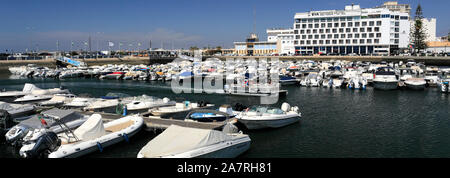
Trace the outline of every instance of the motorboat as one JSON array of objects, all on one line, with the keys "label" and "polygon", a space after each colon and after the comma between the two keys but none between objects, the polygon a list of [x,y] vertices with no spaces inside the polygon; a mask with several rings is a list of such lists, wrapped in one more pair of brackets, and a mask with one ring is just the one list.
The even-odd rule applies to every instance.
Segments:
[{"label": "motorboat", "polygon": [[449,88],[450,78],[450,73],[447,72],[443,74],[440,79],[438,83],[440,87],[441,92],[444,93],[448,93],[450,92]]},{"label": "motorboat", "polygon": [[386,90],[390,90],[397,89],[399,80],[395,74],[395,73],[392,67],[379,67],[375,73],[375,76],[373,80],[373,85],[375,89]]},{"label": "motorboat", "polygon": [[70,102],[63,105],[64,108],[74,108],[72,109],[78,108],[82,108],[88,106],[88,105],[96,100],[95,98],[75,97],[77,98],[75,98]]},{"label": "motorboat", "polygon": [[29,94],[31,95],[26,95],[22,97],[18,98],[13,101],[16,103],[33,103],[40,102],[46,100],[50,100],[54,96],[49,94],[45,95],[41,95]]},{"label": "motorboat", "polygon": [[281,108],[266,107],[262,106],[254,106],[240,113],[237,117],[239,122],[245,125],[249,129],[277,128],[292,124],[299,121],[301,117],[301,114],[297,106],[292,107],[287,103],[283,103]]},{"label": "motorboat", "polygon": [[162,118],[166,118],[183,119],[191,110],[196,109],[205,109],[214,107],[214,104],[210,104],[206,102],[200,101],[196,103],[192,103],[188,101],[186,101],[182,103],[176,103],[175,106],[171,106],[154,108],[149,110],[150,113],[155,116],[159,116]]},{"label": "motorboat", "polygon": [[3,100],[15,98],[24,96],[31,93],[34,90],[41,90],[41,89],[37,87],[33,84],[27,83],[26,82],[22,90],[23,91],[1,91],[0,94],[0,100]]},{"label": "motorboat", "polygon": [[281,75],[279,81],[281,85],[288,85],[297,84],[299,82],[297,78],[290,76],[286,75],[282,75],[282,77]]},{"label": "motorboat", "polygon": [[[237,131],[237,128],[231,124],[227,124],[222,131],[214,130],[185,127],[174,125],[169,126],[166,130],[157,136],[149,142],[141,149],[137,155],[137,158],[234,158],[247,151],[250,147],[251,140],[249,136]],[[227,129],[231,127],[232,129]]]},{"label": "motorboat", "polygon": [[36,109],[37,108],[33,105],[29,104],[17,104],[2,102],[0,100],[0,112],[4,113],[2,115],[3,117],[7,117],[6,115],[12,119],[14,120],[14,119],[30,115],[35,113]]},{"label": "motorboat", "polygon": [[90,116],[78,113],[73,110],[63,110],[55,108],[54,109],[48,110],[41,113],[33,116],[29,119],[20,122],[9,130],[5,135],[6,141],[10,143],[15,145],[19,145],[30,140],[33,135],[41,131],[41,129],[48,129],[53,132],[57,133],[61,133],[65,127],[66,128],[73,129],[78,127],[86,121]]},{"label": "motorboat", "polygon": [[175,106],[176,102],[174,101],[170,101],[170,99],[166,98],[160,99],[155,97],[151,97],[146,95],[145,95],[138,97],[134,97],[134,98],[130,103],[126,104],[127,112],[128,113],[134,113],[147,112],[149,109],[159,107]]},{"label": "motorboat", "polygon": [[192,111],[186,116],[185,121],[204,122],[219,122],[228,120],[235,117],[239,112],[236,112],[232,110],[231,106],[227,105],[222,105],[218,110],[204,109],[198,109]]},{"label": "motorboat", "polygon": [[91,103],[87,106],[82,109],[85,111],[102,112],[115,113],[116,109],[120,102],[118,99],[98,99]]},{"label": "motorboat", "polygon": [[57,158],[70,158],[79,157],[94,152],[98,150],[102,152],[104,148],[113,145],[122,141],[127,141],[141,129],[144,122],[142,117],[135,115],[128,116],[104,123],[100,114],[93,114],[89,119],[76,129],[72,131],[69,129],[63,133],[57,134],[54,132],[46,130],[35,134],[32,139],[21,147],[19,153],[21,157],[28,158],[40,157]]},{"label": "motorboat", "polygon": [[427,82],[422,78],[409,78],[404,81],[404,82],[406,86],[410,89],[417,90],[421,90],[425,89]]},{"label": "motorboat", "polygon": [[40,106],[62,106],[63,104],[71,102],[75,97],[76,99],[76,95],[70,94],[55,94],[50,100],[46,101],[44,101],[37,104]]},{"label": "motorboat", "polygon": [[114,72],[104,75],[100,76],[99,79],[117,79],[117,80],[122,78],[126,73],[124,72]]}]

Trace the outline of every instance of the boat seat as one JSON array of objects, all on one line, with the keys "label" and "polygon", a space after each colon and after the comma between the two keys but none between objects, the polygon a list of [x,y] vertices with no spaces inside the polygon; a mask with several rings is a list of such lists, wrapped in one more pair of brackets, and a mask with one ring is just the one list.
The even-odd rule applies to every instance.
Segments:
[{"label": "boat seat", "polygon": [[110,132],[116,132],[124,129],[134,124],[135,123],[131,120],[128,121],[120,124],[115,125],[105,128],[105,131]]}]

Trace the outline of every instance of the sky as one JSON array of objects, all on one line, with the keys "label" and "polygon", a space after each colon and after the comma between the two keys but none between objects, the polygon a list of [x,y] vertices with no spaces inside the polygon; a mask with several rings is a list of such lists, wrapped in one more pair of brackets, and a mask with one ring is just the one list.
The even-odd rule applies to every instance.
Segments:
[{"label": "sky", "polygon": [[[232,48],[235,41],[243,41],[249,34],[255,30],[261,40],[266,40],[266,28],[292,28],[295,13],[320,10],[344,9],[344,5],[358,4],[363,8],[368,8],[380,5],[386,1],[378,0],[283,0],[38,0],[2,0],[0,11],[2,17],[0,29],[0,53],[7,51],[24,51],[28,49],[53,51],[57,49],[62,50],[84,50],[88,49],[84,44],[91,36],[91,50],[108,50],[108,42],[111,41],[115,45],[110,49],[117,50],[119,46],[119,42],[123,44],[120,49],[149,49],[151,39],[152,48],[182,48],[186,49],[191,46],[204,47],[212,47],[221,46],[225,48]],[[449,0],[420,0],[424,16],[430,18],[437,18],[437,36],[445,36],[450,30],[450,23]],[[413,16],[419,0],[398,0],[402,4],[411,4]]]}]

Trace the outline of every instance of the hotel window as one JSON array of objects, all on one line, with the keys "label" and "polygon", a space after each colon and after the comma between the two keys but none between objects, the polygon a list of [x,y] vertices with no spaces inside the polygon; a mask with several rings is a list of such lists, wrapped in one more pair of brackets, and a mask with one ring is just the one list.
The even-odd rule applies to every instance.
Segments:
[{"label": "hotel window", "polygon": [[374,38],[374,33],[369,33],[369,38]]},{"label": "hotel window", "polygon": [[295,19],[295,23],[300,23],[300,19]]},{"label": "hotel window", "polygon": [[314,22],[319,22],[319,19],[314,19]]},{"label": "hotel window", "polygon": [[332,34],[328,34],[327,37],[328,39],[332,38]]},{"label": "hotel window", "polygon": [[332,22],[332,18],[327,18],[327,22]]},{"label": "hotel window", "polygon": [[309,24],[310,23],[313,22],[313,19],[308,19]]},{"label": "hotel window", "polygon": [[376,37],[380,38],[378,37],[381,37],[381,33],[377,33],[376,36]]},{"label": "hotel window", "polygon": [[358,32],[358,28],[353,28],[353,32]]},{"label": "hotel window", "polygon": [[326,40],[326,42],[325,40],[326,44],[330,44],[330,40]]},{"label": "hotel window", "polygon": [[344,21],[342,24],[341,22],[341,27],[345,27],[346,25],[346,23]]},{"label": "hotel window", "polygon": [[307,27],[306,24],[302,24],[302,28],[306,28]]},{"label": "hotel window", "polygon": [[323,18],[322,17],[321,22],[325,22],[326,20],[327,19]]},{"label": "hotel window", "polygon": [[348,33],[351,32],[351,28],[346,28],[346,32]]},{"label": "hotel window", "polygon": [[311,44],[311,42],[312,41],[308,40],[307,39],[306,44]]},{"label": "hotel window", "polygon": [[371,39],[367,39],[367,43],[369,44],[373,42],[372,41]]},{"label": "hotel window", "polygon": [[337,33],[337,29],[333,29],[332,31],[333,33]]},{"label": "hotel window", "polygon": [[322,36],[321,34],[321,39],[325,39],[326,37],[327,36],[323,34]]},{"label": "hotel window", "polygon": [[347,38],[352,38],[353,36],[353,34],[349,34],[348,33]]},{"label": "hotel window", "polygon": [[365,28],[360,28],[360,32],[365,32]]},{"label": "hotel window", "polygon": [[408,16],[401,16],[400,19],[403,20],[408,20]]},{"label": "hotel window", "polygon": [[374,26],[374,21],[370,21],[369,24],[369,26]]},{"label": "hotel window", "polygon": [[308,28],[312,28],[313,26],[313,24],[308,24]]},{"label": "hotel window", "polygon": [[337,44],[337,40],[332,40],[332,44]]},{"label": "hotel window", "polygon": [[345,34],[341,34],[340,37],[340,38],[344,39],[346,35]]},{"label": "hotel window", "polygon": [[325,28],[326,26],[325,22],[324,24],[323,22],[321,25],[321,28]]},{"label": "hotel window", "polygon": [[343,27],[342,29],[341,27],[339,30],[339,33],[343,33],[344,31]]},{"label": "hotel window", "polygon": [[309,29],[305,32],[307,32],[307,34],[311,33],[311,30]]},{"label": "hotel window", "polygon": [[393,43],[398,44],[399,43],[399,39],[395,39],[395,42]]},{"label": "hotel window", "polygon": [[346,18],[345,17],[341,17],[340,20],[341,21],[346,21]]},{"label": "hotel window", "polygon": [[324,29],[319,29],[319,33],[324,33]]},{"label": "hotel window", "polygon": [[355,22],[355,27],[359,27],[360,26],[360,22]]},{"label": "hotel window", "polygon": [[379,39],[374,39],[374,43],[377,44],[379,43]]},{"label": "hotel window", "polygon": [[308,35],[308,39],[312,39],[313,35]]},{"label": "hotel window", "polygon": [[367,26],[367,22],[362,22],[362,26],[365,27],[363,26]]},{"label": "hotel window", "polygon": [[364,34],[361,34],[362,38],[367,38],[367,34],[366,33],[362,33]]},{"label": "hotel window", "polygon": [[353,25],[353,23],[352,22],[348,22],[348,27],[352,27]]},{"label": "hotel window", "polygon": [[300,24],[296,24],[296,29],[299,29],[300,28]]},{"label": "hotel window", "polygon": [[330,33],[331,30],[330,29],[326,29],[326,33]]},{"label": "hotel window", "polygon": [[317,40],[313,40],[313,44],[317,44]]},{"label": "hotel window", "polygon": [[347,21],[352,21],[352,17],[347,17]]},{"label": "hotel window", "polygon": [[338,27],[339,25],[339,23],[334,23],[334,27]]},{"label": "hotel window", "polygon": [[334,34],[334,38],[339,38],[339,35],[338,34]]},{"label": "hotel window", "polygon": [[347,39],[346,42],[346,44],[350,44],[351,40]]},{"label": "hotel window", "polygon": [[367,32],[372,32],[372,28],[368,27],[367,30]]},{"label": "hotel window", "polygon": [[307,19],[302,19],[301,21],[302,23],[306,23],[307,21]]},{"label": "hotel window", "polygon": [[327,27],[331,28],[332,27],[332,23],[328,23],[327,26]]},{"label": "hotel window", "polygon": [[364,39],[360,39],[359,43],[362,44],[364,44]]},{"label": "hotel window", "polygon": [[397,33],[395,33],[395,38],[399,38],[399,34]]},{"label": "hotel window", "polygon": [[300,39],[300,35],[296,35],[296,39]]},{"label": "hotel window", "polygon": [[399,32],[399,28],[395,28],[395,32]]},{"label": "hotel window", "polygon": [[395,18],[395,20],[399,20],[399,15],[396,15]]},{"label": "hotel window", "polygon": [[377,21],[376,25],[379,26],[381,26],[382,25],[382,21]]},{"label": "hotel window", "polygon": [[319,40],[319,44],[323,44],[323,40]]},{"label": "hotel window", "polygon": [[399,22],[395,22],[395,26],[398,27],[399,26]]},{"label": "hotel window", "polygon": [[317,33],[317,29],[313,29],[313,33]]},{"label": "hotel window", "polygon": [[358,40],[356,39],[354,39],[352,43],[355,44],[357,44]]},{"label": "hotel window", "polygon": [[300,40],[300,44],[304,44],[306,43],[302,40],[301,42]]},{"label": "hotel window", "polygon": [[339,40],[339,44],[343,44],[344,42],[344,40]]},{"label": "hotel window", "polygon": [[315,24],[314,27],[315,28],[319,28],[319,24]]},{"label": "hotel window", "polygon": [[319,35],[315,35],[314,38],[315,39],[319,39]]},{"label": "hotel window", "polygon": [[306,35],[302,35],[302,39],[306,39]]},{"label": "hotel window", "polygon": [[379,27],[375,27],[374,30],[375,32],[379,32]]},{"label": "hotel window", "polygon": [[359,34],[355,34],[355,38],[359,38],[360,35]]},{"label": "hotel window", "polygon": [[334,23],[335,22],[339,21],[339,18],[333,18]]},{"label": "hotel window", "polygon": [[305,32],[305,30],[300,30],[300,34],[304,34]]}]

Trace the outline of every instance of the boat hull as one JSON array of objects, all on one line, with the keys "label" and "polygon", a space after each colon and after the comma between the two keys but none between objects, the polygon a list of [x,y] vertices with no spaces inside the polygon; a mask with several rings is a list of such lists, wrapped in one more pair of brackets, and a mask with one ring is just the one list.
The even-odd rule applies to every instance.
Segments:
[{"label": "boat hull", "polygon": [[397,81],[393,82],[387,82],[373,81],[373,85],[375,89],[384,90],[393,90],[397,89],[398,85],[398,82]]},{"label": "boat hull", "polygon": [[299,121],[300,119],[300,117],[296,116],[297,117],[293,117],[282,119],[275,119],[271,120],[267,119],[261,120],[248,119],[250,120],[244,119],[238,119],[238,123],[239,122],[243,124],[250,130],[260,129],[269,128],[278,128],[286,126],[294,123]]}]

